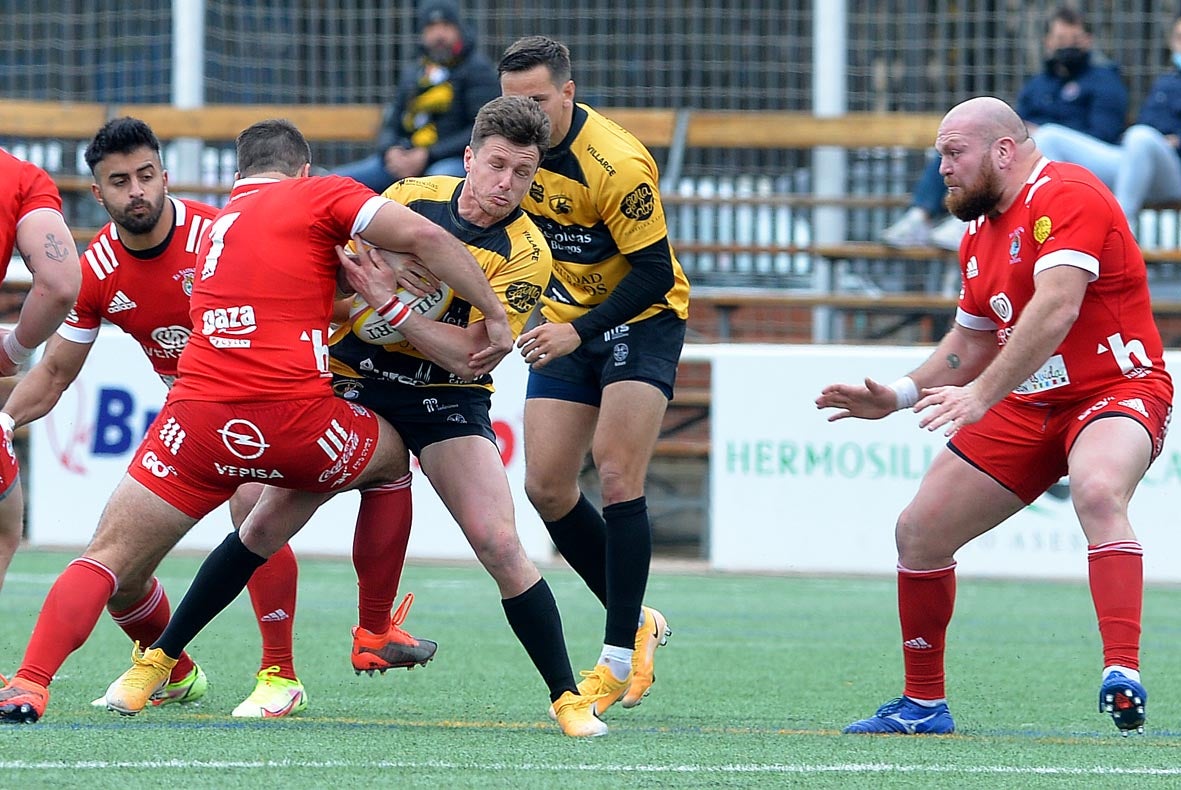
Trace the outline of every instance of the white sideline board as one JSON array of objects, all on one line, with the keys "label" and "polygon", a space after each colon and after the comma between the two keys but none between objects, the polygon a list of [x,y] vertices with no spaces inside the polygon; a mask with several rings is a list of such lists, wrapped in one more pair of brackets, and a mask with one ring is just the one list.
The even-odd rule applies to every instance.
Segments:
[{"label": "white sideline board", "polygon": [[[825,384],[860,381],[867,376],[888,383],[916,367],[932,350],[928,347],[778,346],[711,346],[712,375],[710,563],[715,570],[890,574],[895,569],[894,523],[898,514],[911,499],[928,464],[947,442],[942,432],[931,433],[918,427],[919,416],[905,411],[877,421],[847,419],[832,423],[813,403]],[[994,530],[963,548],[957,556],[961,575],[1085,580],[1087,573],[1086,543],[1069,498],[1047,494]],[[1145,577],[1154,581],[1181,581],[1181,536],[1176,513],[1181,497],[1181,441],[1172,437],[1131,500],[1131,522],[1145,549]],[[1166,366],[1176,376],[1181,370],[1181,354],[1166,351]]]}]

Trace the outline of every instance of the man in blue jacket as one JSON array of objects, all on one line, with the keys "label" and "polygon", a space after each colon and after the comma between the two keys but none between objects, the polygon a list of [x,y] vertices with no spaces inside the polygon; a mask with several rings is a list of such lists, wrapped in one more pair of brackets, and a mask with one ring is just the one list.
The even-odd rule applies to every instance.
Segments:
[{"label": "man in blue jacket", "polygon": [[[1027,81],[1020,91],[1015,109],[1034,136],[1039,147],[1050,159],[1064,159],[1063,149],[1075,145],[1079,137],[1094,142],[1115,143],[1124,127],[1128,109],[1128,93],[1120,78],[1117,65],[1092,50],[1092,33],[1081,12],[1064,5],[1053,12],[1047,22],[1044,44],[1047,57],[1044,70]],[[937,225],[935,221],[947,214],[942,202],[946,194],[938,157],[933,157],[913,191],[912,205],[901,219],[881,233],[883,242],[893,246],[936,246],[957,251],[966,224],[952,216]]]},{"label": "man in blue jacket", "polygon": [[418,9],[418,26],[421,36],[421,55],[406,68],[399,82],[394,100],[385,111],[375,153],[365,159],[342,166],[334,172],[352,178],[380,193],[397,180],[424,175],[464,176],[463,153],[469,142],[476,114],[483,105],[501,95],[495,67],[485,55],[475,49],[475,34],[462,23],[457,6],[449,0],[427,0]]},{"label": "man in blue jacket", "polygon": [[1135,125],[1129,127],[1117,144],[1097,139],[1066,128],[1055,131],[1049,149],[1039,140],[1045,154],[1052,159],[1071,162],[1087,167],[1111,188],[1133,228],[1140,210],[1146,203],[1180,201],[1181,197],[1181,157],[1178,152],[1181,141],[1181,15],[1172,22],[1168,38],[1173,66],[1153,83],[1142,105]]}]

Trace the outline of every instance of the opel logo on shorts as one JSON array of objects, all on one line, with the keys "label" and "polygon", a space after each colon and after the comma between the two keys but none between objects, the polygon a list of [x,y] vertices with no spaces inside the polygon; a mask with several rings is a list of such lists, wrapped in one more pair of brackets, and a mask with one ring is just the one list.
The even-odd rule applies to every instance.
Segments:
[{"label": "opel logo on shorts", "polygon": [[252,460],[261,456],[269,446],[266,442],[259,428],[248,420],[234,419],[226,423],[218,432],[221,436],[225,447],[236,456],[244,460]]}]

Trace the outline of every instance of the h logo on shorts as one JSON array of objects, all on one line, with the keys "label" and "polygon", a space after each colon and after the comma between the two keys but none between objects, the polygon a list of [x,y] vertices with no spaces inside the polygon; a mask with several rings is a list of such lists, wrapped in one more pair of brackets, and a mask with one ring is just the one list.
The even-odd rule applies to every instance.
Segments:
[{"label": "h logo on shorts", "polygon": [[236,456],[244,460],[251,460],[259,458],[269,446],[258,427],[250,421],[241,419],[233,419],[226,423],[218,432],[221,436],[225,447]]}]

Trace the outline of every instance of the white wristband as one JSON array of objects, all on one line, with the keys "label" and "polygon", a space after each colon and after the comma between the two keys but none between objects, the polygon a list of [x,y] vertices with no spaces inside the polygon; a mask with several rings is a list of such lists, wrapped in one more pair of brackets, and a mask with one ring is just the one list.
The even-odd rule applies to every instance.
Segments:
[{"label": "white wristband", "polygon": [[3,435],[8,436],[12,435],[15,429],[15,422],[13,417],[7,413],[3,412],[0,412],[0,427],[3,431]]},{"label": "white wristband", "polygon": [[412,311],[407,305],[398,299],[396,294],[383,306],[374,311],[392,327],[397,328],[410,317]]},{"label": "white wristband", "polygon": [[16,338],[15,329],[4,337],[3,344],[3,348],[5,352],[12,361],[17,364],[21,364],[29,359],[35,349],[23,346]]},{"label": "white wristband", "polygon": [[909,376],[905,376],[890,384],[889,387],[894,391],[896,398],[896,410],[913,407],[919,399],[919,391],[914,381]]}]

